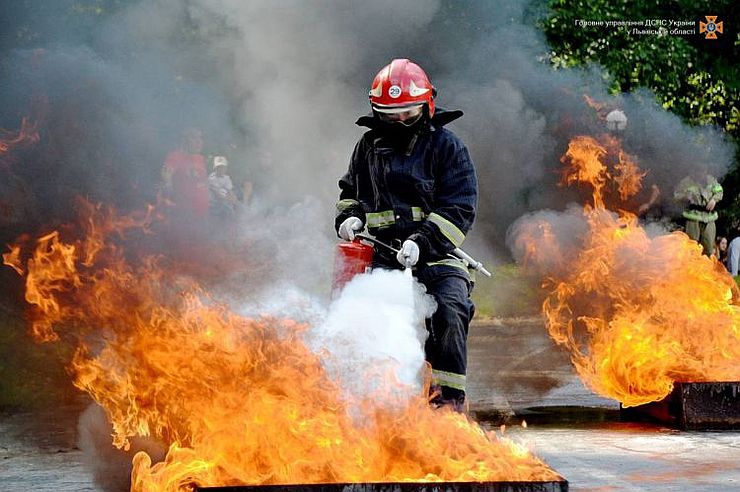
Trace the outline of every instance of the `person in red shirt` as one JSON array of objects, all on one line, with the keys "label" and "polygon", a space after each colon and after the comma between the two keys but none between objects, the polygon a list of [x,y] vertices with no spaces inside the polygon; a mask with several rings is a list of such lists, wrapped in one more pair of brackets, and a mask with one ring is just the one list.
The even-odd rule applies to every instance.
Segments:
[{"label": "person in red shirt", "polygon": [[174,202],[175,214],[182,218],[193,219],[203,219],[207,217],[209,209],[208,177],[205,157],[202,155],[203,145],[203,136],[200,130],[192,128],[184,131],[182,147],[171,152],[166,157],[162,172],[163,182],[166,195]]}]

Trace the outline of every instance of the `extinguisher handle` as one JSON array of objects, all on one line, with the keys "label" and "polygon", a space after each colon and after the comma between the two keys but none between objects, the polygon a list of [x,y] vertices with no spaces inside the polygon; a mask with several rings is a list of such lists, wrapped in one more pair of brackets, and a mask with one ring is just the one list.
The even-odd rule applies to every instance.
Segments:
[{"label": "extinguisher handle", "polygon": [[367,241],[373,244],[373,245],[382,247],[398,255],[399,250],[373,237],[368,236],[363,234],[355,234],[355,240],[359,239]]}]

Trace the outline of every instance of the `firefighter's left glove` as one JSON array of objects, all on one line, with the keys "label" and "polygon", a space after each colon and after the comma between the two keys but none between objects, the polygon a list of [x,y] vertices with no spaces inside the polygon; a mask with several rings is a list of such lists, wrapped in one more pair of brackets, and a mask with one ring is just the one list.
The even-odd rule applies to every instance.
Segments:
[{"label": "firefighter's left glove", "polygon": [[400,264],[407,268],[411,268],[418,262],[420,253],[420,249],[417,243],[411,240],[406,240],[397,254],[397,259]]},{"label": "firefighter's left glove", "polygon": [[357,217],[349,217],[342,222],[338,230],[338,235],[343,239],[347,241],[353,241],[357,231],[361,231],[363,227],[362,221]]}]

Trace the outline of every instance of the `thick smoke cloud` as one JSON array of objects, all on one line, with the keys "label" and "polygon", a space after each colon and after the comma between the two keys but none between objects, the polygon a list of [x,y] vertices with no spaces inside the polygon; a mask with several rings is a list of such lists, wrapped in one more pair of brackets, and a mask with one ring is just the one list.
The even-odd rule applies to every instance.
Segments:
[{"label": "thick smoke cloud", "polygon": [[[178,144],[180,132],[191,125],[205,130],[207,154],[227,154],[234,181],[253,180],[258,198],[268,205],[290,206],[312,195],[325,210],[326,222],[310,226],[331,238],[331,208],[337,191],[335,181],[344,172],[351,149],[362,130],[351,123],[367,109],[367,89],[373,74],[393,57],[408,56],[426,67],[439,91],[438,105],[463,109],[467,115],[452,127],[467,143],[478,166],[481,184],[480,212],[472,245],[502,248],[506,229],[519,215],[543,208],[561,208],[574,197],[555,185],[560,158],[571,135],[604,132],[603,122],[584,101],[583,94],[624,110],[630,120],[624,145],[649,172],[648,181],[664,189],[665,206],[671,209],[670,192],[680,178],[698,165],[722,176],[731,161],[732,148],[715,130],[689,128],[661,108],[647,91],[619,97],[608,96],[597,68],[580,71],[552,71],[543,60],[548,48],[533,23],[542,13],[539,2],[471,2],[462,7],[454,2],[318,2],[302,4],[216,0],[161,0],[130,3],[97,23],[88,19],[66,29],[58,23],[37,21],[48,41],[38,48],[7,52],[2,66],[4,126],[13,127],[24,113],[43,120],[44,139],[17,172],[33,182],[33,197],[46,220],[66,210],[74,193],[131,207],[154,197],[163,155]],[[15,7],[20,18],[59,16],[72,9],[72,3],[62,2],[47,11],[31,3]]]}]

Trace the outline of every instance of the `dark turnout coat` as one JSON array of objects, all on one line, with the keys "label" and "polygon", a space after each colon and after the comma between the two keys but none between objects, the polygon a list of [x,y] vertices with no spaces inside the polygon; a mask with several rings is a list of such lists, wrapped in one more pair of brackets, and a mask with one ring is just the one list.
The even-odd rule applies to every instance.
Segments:
[{"label": "dark turnout coat", "polygon": [[473,163],[467,149],[460,139],[444,125],[462,116],[462,112],[438,110],[430,121],[401,149],[389,144],[378,128],[377,120],[371,116],[361,117],[356,124],[370,128],[355,146],[348,171],[338,183],[341,190],[335,222],[336,229],[347,217],[354,216],[360,218],[372,234],[384,241],[394,242],[412,239],[419,245],[421,253],[420,261],[428,263],[445,260],[447,253],[460,246],[473,223],[476,214],[477,194],[477,181]]}]

